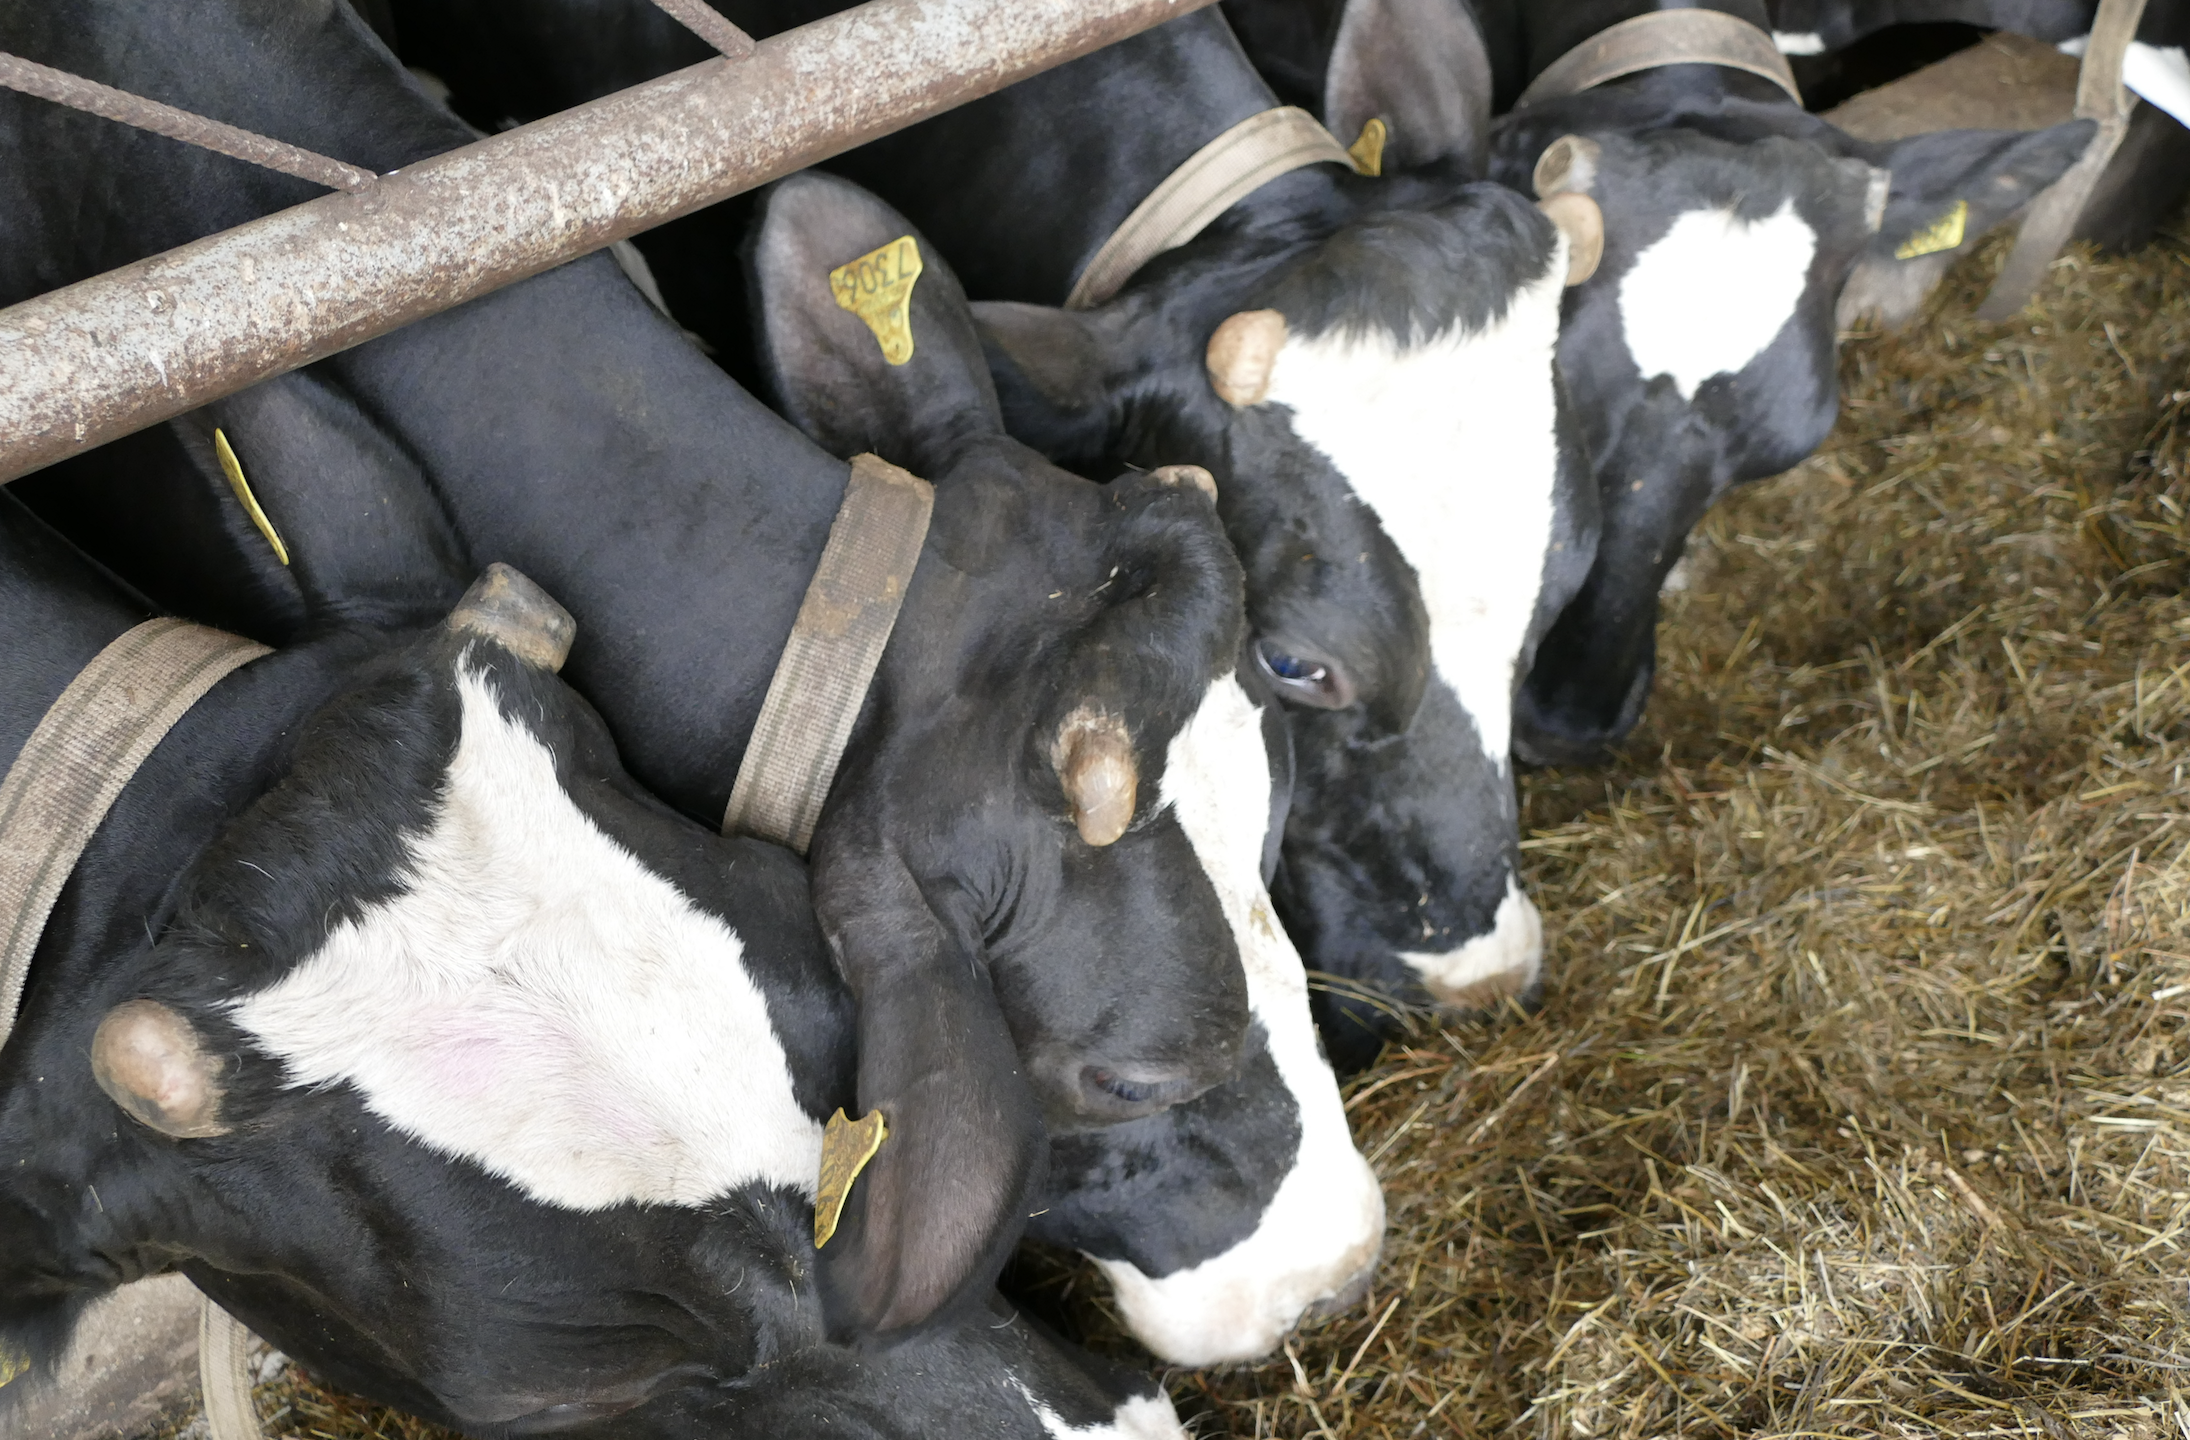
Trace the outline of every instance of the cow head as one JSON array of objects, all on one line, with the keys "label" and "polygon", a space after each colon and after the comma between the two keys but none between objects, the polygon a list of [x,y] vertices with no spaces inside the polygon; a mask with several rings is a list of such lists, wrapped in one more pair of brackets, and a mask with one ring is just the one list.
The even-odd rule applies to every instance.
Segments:
[{"label": "cow head", "polygon": [[[1053,1143],[1051,1183],[1029,1233],[1093,1256],[1114,1285],[1120,1315],[1131,1332],[1167,1363],[1201,1365],[1253,1359],[1272,1351],[1301,1318],[1350,1304],[1372,1277],[1383,1234],[1384,1211],[1379,1183],[1354,1147],[1329,1064],[1319,1050],[1300,961],[1260,894],[1233,887],[1223,898],[1241,947],[1253,1020],[1240,1073],[1197,1098],[1137,1121],[1060,1137]],[[1199,753],[1195,768],[1228,773],[1225,793],[1266,788],[1251,741],[1198,719],[1181,741]],[[1181,793],[1174,809],[1201,853],[1216,854],[1243,843],[1246,834],[1227,824],[1221,809]],[[1230,866],[1251,867],[1255,856],[1234,852]]]},{"label": "cow head", "polygon": [[[1085,314],[1003,302],[976,306],[1012,426],[1046,451],[1084,464],[1102,455],[1193,460],[1216,474],[1221,512],[1245,568],[1257,669],[1289,714],[1300,767],[1277,895],[1310,965],[1416,1000],[1470,1007],[1532,995],[1540,967],[1540,925],[1515,879],[1515,808],[1507,756],[1513,688],[1544,628],[1581,581],[1594,539],[1593,499],[1552,372],[1561,294],[1601,238],[1593,205],[1541,207],[1496,185],[1465,182],[1471,129],[1449,85],[1400,64],[1390,15],[1367,5],[1343,25],[1329,88],[1350,117],[1381,119],[1391,135],[1381,178],[1347,178],[1315,240],[1276,242],[1220,225],[1151,264],[1118,299]],[[1350,1026],[1331,1036],[1351,1061],[1373,1054],[1373,1034]],[[1420,6],[1426,46],[1443,33],[1440,6]]]},{"label": "cow head", "polygon": [[1781,100],[1768,103],[1708,96],[1689,111],[1671,71],[1528,107],[1500,122],[1494,143],[1495,173],[1546,194],[1588,193],[1606,215],[1603,263],[1568,299],[1558,367],[1578,407],[1596,476],[1603,530],[1589,578],[1543,641],[1519,698],[1516,751],[1538,764],[1590,761],[1637,723],[1653,679],[1658,592],[1696,520],[1732,485],[1785,471],[1821,443],[1837,415],[1836,307],[1853,272],[1950,216],[1971,242],[2067,169],[2090,134],[2088,121],[2027,134],[1952,131],[1887,145],[1864,145]]},{"label": "cow head", "polygon": [[[842,1433],[905,1438],[962,1425],[1037,1440],[1063,1420],[1151,1438],[1181,1435],[1160,1391],[1072,1359],[1004,1311],[876,1357],[829,1345],[814,1284],[812,1211],[826,1112],[852,1100],[852,1006],[814,926],[801,866],[774,846],[713,835],[661,806],[623,775],[601,721],[553,676],[571,640],[570,617],[513,572],[496,567],[440,625],[406,642],[349,629],[255,663],[199,705],[128,788],[79,873],[78,902],[51,925],[22,1025],[0,1057],[0,1138],[25,1158],[0,1183],[0,1343],[51,1342],[84,1297],[145,1272],[178,1267],[245,1321],[333,1381],[449,1425],[513,1434],[718,1434],[737,1417],[829,1414]],[[0,588],[21,615],[13,565],[27,536],[0,513]],[[67,612],[77,629],[104,622],[111,605]],[[145,926],[146,900],[172,918]]]},{"label": "cow head", "polygon": [[[936,484],[935,522],[861,725],[845,758],[812,848],[816,907],[860,1002],[861,1106],[881,1108],[900,1137],[882,1150],[846,1221],[845,1302],[866,1327],[893,1331],[927,1314],[1002,1259],[1003,1220],[1029,1211],[1043,1137],[1131,1120],[1200,1094],[1238,1070],[1249,1016],[1240,896],[1261,896],[1260,861],[1283,799],[1284,748],[1267,746],[1260,712],[1236,675],[1241,643],[1240,575],[1217,523],[1205,477],[1180,468],[1089,486],[1007,438],[957,281],[930,248],[907,306],[912,355],[893,365],[866,325],[836,304],[828,273],[911,232],[904,219],[850,183],[811,174],[782,183],[768,197],[750,250],[768,363],[786,413],[833,452],[875,451]],[[1244,747],[1257,785],[1243,785],[1226,747]],[[1212,816],[1207,834],[1187,823],[1188,814]]]}]

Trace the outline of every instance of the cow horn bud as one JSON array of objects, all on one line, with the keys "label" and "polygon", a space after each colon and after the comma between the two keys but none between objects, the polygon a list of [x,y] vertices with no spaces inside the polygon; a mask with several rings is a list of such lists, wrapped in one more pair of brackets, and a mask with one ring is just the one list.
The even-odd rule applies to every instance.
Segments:
[{"label": "cow horn bud", "polygon": [[1534,168],[1532,182],[1535,194],[1542,200],[1560,193],[1588,194],[1592,191],[1597,177],[1601,148],[1597,142],[1582,136],[1568,134],[1556,140],[1542,152]]},{"label": "cow horn bud", "polygon": [[1060,728],[1050,756],[1082,839],[1091,846],[1106,846],[1120,838],[1132,820],[1136,803],[1138,776],[1131,740],[1122,720],[1084,707],[1067,717]]},{"label": "cow horn bud", "polygon": [[573,617],[540,587],[511,566],[498,562],[491,564],[470,587],[446,620],[450,629],[476,634],[494,640],[527,664],[550,671],[559,671],[569,654],[577,630]]},{"label": "cow horn bud", "polygon": [[1188,464],[1163,465],[1150,472],[1153,479],[1162,484],[1173,486],[1187,484],[1199,489],[1213,501],[1218,497],[1216,483],[1210,472],[1204,467]]},{"label": "cow horn bud", "polygon": [[1580,285],[1594,274],[1602,257],[1604,237],[1602,212],[1593,198],[1578,192],[1560,192],[1538,202],[1539,207],[1567,237],[1569,249],[1568,267],[1565,283],[1567,287]]},{"label": "cow horn bud", "polygon": [[1222,322],[1212,334],[1205,353],[1205,361],[1212,385],[1219,397],[1235,407],[1243,408],[1261,403],[1267,393],[1275,360],[1288,335],[1285,317],[1276,310],[1266,309],[1235,313]]},{"label": "cow horn bud", "polygon": [[104,1016],[93,1037],[91,1057],[95,1081],[130,1116],[150,1128],[175,1138],[203,1138],[228,1133],[220,1115],[223,1091],[218,1081],[219,1061],[206,1054],[193,1027],[179,1013],[157,1002],[139,999],[118,1005]]}]

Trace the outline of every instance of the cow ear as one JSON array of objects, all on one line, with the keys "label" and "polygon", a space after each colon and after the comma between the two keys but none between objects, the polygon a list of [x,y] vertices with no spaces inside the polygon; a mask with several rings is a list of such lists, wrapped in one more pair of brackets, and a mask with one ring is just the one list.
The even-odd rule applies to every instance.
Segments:
[{"label": "cow ear", "polygon": [[2060,177],[2080,156],[2096,129],[2094,122],[2077,119],[2041,130],[2026,132],[1968,130],[1931,132],[1893,143],[1882,163],[1891,172],[1873,247],[1900,258],[1970,247]]},{"label": "cow ear", "polygon": [[1325,81],[1324,112],[1326,123],[1343,145],[1355,145],[1372,120],[1383,125],[1381,170],[1400,170],[1448,159],[1462,160],[1476,176],[1485,172],[1492,88],[1490,66],[1481,33],[1462,0],[1347,0],[1339,21]]},{"label": "cow ear", "polygon": [[860,1335],[888,1339],[961,1312],[988,1292],[1022,1232],[1035,1188],[1046,1175],[1047,1144],[1037,1105],[980,958],[977,923],[967,916],[957,924],[931,909],[912,876],[892,852],[858,853],[826,843],[814,853],[815,908],[858,1002],[858,1110],[881,1113],[888,1134],[856,1180],[835,1235],[821,1249],[821,1270],[834,1325]]},{"label": "cow ear", "polygon": [[1020,302],[977,302],[971,307],[1009,432],[1048,456],[1074,456],[1100,453],[1109,425],[1108,403],[1121,318],[1113,305],[1082,313]]},{"label": "cow ear", "polygon": [[843,457],[871,451],[918,473],[936,473],[974,436],[1002,433],[1001,415],[964,294],[950,268],[904,217],[856,184],[815,172],[803,172],[778,183],[766,194],[746,255],[753,292],[758,296],[761,359],[783,413],[826,449]]},{"label": "cow ear", "polygon": [[260,528],[252,543],[288,568],[315,618],[361,620],[390,627],[424,624],[445,614],[475,568],[417,460],[336,381],[313,369],[266,380],[176,422],[186,448],[215,485],[230,490]]},{"label": "cow ear", "polygon": [[1874,234],[1839,297],[1839,324],[1846,329],[1866,315],[1896,326],[1912,317],[1951,264],[2063,174],[2082,153],[2096,127],[2092,121],[2074,120],[2037,131],[1957,130],[1925,133],[1886,145],[1863,147],[1884,178],[1882,202],[1871,214]]}]

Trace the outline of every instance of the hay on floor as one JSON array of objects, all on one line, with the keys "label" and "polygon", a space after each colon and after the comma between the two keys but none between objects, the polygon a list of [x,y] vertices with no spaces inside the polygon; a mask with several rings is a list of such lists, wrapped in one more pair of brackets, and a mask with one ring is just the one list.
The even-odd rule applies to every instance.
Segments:
[{"label": "hay on floor", "polygon": [[[1645,724],[1611,767],[1525,776],[1526,859],[1552,944],[1549,993],[1535,1018],[1417,1029],[1349,1089],[1356,1132],[1387,1183],[1393,1229],[1372,1297],[1256,1369],[1167,1377],[1200,1433],[1299,1437],[2190,1436],[2190,558],[2190,223],[2181,223],[2129,259],[2069,255],[2032,309],[2003,326],[1971,319],[2004,244],[1969,259],[1907,334],[1851,336],[1842,353],[1843,421],[1816,458],[1721,504],[1691,544],[1687,589],[1667,596],[1657,689]],[[346,1440],[428,1440],[429,1432],[288,1378],[265,1392],[278,1432]],[[1126,1353],[1085,1270],[1037,1261],[1020,1278],[1100,1347]]]}]

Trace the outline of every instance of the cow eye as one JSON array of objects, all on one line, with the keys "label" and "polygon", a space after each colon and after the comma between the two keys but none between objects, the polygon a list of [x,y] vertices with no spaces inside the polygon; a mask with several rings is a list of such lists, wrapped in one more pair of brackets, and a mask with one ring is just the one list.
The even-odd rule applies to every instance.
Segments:
[{"label": "cow eye", "polygon": [[1096,1087],[1130,1104],[1146,1103],[1154,1098],[1157,1086],[1136,1083],[1124,1079],[1107,1070],[1096,1069],[1089,1073],[1088,1078]]},{"label": "cow eye", "polygon": [[1277,693],[1284,699],[1320,708],[1343,709],[1354,701],[1354,686],[1338,664],[1319,655],[1308,654],[1284,643],[1265,638],[1257,641],[1255,651],[1257,665]]}]

